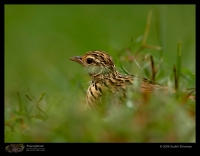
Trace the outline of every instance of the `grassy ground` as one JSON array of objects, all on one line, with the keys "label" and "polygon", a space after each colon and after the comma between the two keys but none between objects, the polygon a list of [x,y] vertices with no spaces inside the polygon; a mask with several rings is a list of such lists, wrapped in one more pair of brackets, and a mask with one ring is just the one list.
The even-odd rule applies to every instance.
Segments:
[{"label": "grassy ground", "polygon": [[[4,105],[5,117],[5,142],[119,142],[195,142],[196,133],[195,129],[196,125],[195,116],[195,101],[184,99],[191,90],[183,93],[184,88],[195,88],[195,5],[5,5],[5,91],[5,101]],[[110,114],[104,116],[96,111],[85,111],[85,92],[89,84],[90,79],[85,70],[79,65],[69,60],[70,56],[81,55],[91,50],[103,50],[110,54],[113,58],[119,71],[124,72],[126,70],[130,73],[151,79],[168,86],[174,88],[175,84],[174,77],[174,66],[176,68],[177,82],[179,91],[179,95],[175,96],[164,97],[160,99],[153,97],[139,105],[133,100],[141,97],[137,93],[131,94],[125,105],[120,109],[110,107]],[[152,75],[152,63],[151,58],[153,59],[155,72],[154,79]],[[154,47],[147,47],[152,44]]]}]

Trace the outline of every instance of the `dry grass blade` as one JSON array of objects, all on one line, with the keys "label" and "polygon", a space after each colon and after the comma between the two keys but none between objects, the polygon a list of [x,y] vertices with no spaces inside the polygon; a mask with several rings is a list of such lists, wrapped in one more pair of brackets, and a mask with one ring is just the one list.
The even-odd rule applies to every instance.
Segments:
[{"label": "dry grass blade", "polygon": [[177,49],[178,47],[177,52],[177,79],[179,79],[181,72],[181,63],[182,59],[181,48],[181,42],[178,42],[178,46]]},{"label": "dry grass blade", "polygon": [[156,70],[155,70],[153,57],[151,54],[150,58],[151,62],[152,74],[152,80],[155,81]]},{"label": "dry grass blade", "polygon": [[135,53],[136,55],[136,53],[140,53],[142,50],[146,48],[147,49],[160,50],[158,51],[162,50],[162,47],[158,46],[150,45],[146,44],[147,38],[149,31],[151,22],[152,12],[153,11],[149,11],[148,15],[147,20],[146,26],[144,34],[142,41],[142,45],[141,46]]},{"label": "dry grass blade", "polygon": [[196,96],[195,95],[191,95],[196,91],[194,90],[192,90],[187,96],[188,100],[189,99],[195,100]]},{"label": "dry grass blade", "polygon": [[149,45],[144,44],[146,45],[143,45],[143,48],[151,49],[155,50],[159,50],[159,51],[163,49],[159,46]]},{"label": "dry grass blade", "polygon": [[142,45],[145,45],[146,43],[147,38],[150,27],[151,19],[152,15],[152,11],[151,10],[148,14],[147,22],[145,31],[144,36],[142,41]]},{"label": "dry grass blade", "polygon": [[175,64],[173,69],[174,75],[174,80],[175,86],[175,90],[178,91],[178,84],[177,71]]}]

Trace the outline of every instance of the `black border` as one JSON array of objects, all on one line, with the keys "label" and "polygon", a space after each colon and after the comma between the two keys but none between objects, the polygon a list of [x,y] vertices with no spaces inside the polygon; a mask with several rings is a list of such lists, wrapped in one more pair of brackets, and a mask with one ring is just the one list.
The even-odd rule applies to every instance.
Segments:
[{"label": "black border", "polygon": [[[80,152],[81,153],[87,153],[100,154],[101,151],[102,153],[107,154],[106,150],[111,150],[113,154],[122,151],[124,155],[126,153],[131,150],[131,155],[138,154],[133,151],[138,149],[142,151],[140,152],[146,152],[143,150],[154,149],[195,149],[196,147],[196,143],[23,143],[25,147],[25,149],[20,153],[32,153],[31,151],[27,151],[27,145],[43,145],[44,149],[45,149],[44,152],[51,152],[55,151],[60,153],[61,152],[67,154],[72,154],[68,152],[72,151],[74,155],[75,154]],[[4,141],[3,150],[6,155],[8,153],[5,151],[5,147],[11,144],[13,144],[11,143],[5,143]],[[191,148],[180,148],[181,144],[183,146],[191,146]],[[198,113],[196,113],[196,122],[197,124],[197,119]],[[77,146],[83,146],[83,150],[82,148],[77,148]],[[3,110],[3,120],[4,118],[4,108]],[[32,152],[36,153],[39,151],[34,151]],[[76,149],[71,147],[76,146]],[[196,103],[199,103],[197,102],[197,97],[196,99]],[[4,6],[3,8],[3,13],[4,11]],[[3,21],[4,19],[4,14],[3,16]],[[195,83],[198,84],[198,81]],[[17,143],[13,143],[14,144],[19,144]],[[4,33],[4,37],[5,39],[5,35]],[[198,73],[196,70],[196,74]],[[196,136],[198,136],[197,133]],[[5,31],[5,26],[4,29]],[[197,95],[197,90],[196,93]],[[4,135],[3,138],[4,140]],[[99,146],[104,146],[102,147]],[[95,153],[92,152],[94,151]]]}]

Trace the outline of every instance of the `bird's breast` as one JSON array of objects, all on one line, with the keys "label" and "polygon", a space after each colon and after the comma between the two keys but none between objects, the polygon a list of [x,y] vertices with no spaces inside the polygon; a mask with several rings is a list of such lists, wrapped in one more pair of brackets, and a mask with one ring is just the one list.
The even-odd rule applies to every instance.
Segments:
[{"label": "bird's breast", "polygon": [[120,97],[125,97],[125,90],[126,86],[122,83],[117,83],[114,79],[108,78],[110,79],[105,79],[101,81],[93,82],[90,85],[87,91],[86,97],[86,101],[89,106],[95,106],[101,103],[101,104],[105,102],[105,101],[109,103],[115,99],[119,98]]},{"label": "bird's breast", "polygon": [[100,102],[103,90],[104,90],[104,88],[101,83],[97,82],[92,82],[89,87],[87,91],[86,98],[87,105],[88,104],[91,106],[98,103],[99,102]]}]

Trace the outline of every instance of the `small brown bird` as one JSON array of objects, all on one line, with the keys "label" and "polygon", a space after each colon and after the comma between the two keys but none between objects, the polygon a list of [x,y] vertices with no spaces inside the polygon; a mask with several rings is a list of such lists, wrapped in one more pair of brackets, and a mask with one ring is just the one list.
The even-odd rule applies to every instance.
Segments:
[{"label": "small brown bird", "polygon": [[109,103],[119,104],[124,102],[124,100],[126,96],[126,91],[129,87],[133,86],[139,82],[140,85],[139,90],[141,93],[145,93],[149,94],[150,93],[155,92],[159,93],[161,91],[166,92],[164,93],[169,92],[169,88],[148,80],[139,78],[133,75],[125,75],[121,74],[116,70],[115,65],[111,56],[110,56],[106,53],[102,51],[98,51],[94,50],[96,51],[90,51],[85,54],[86,55],[80,56],[75,56],[69,59],[76,62],[84,66],[92,79],[92,81],[87,91],[86,96],[86,101],[89,106],[93,107],[99,107],[103,103],[109,99]]}]

